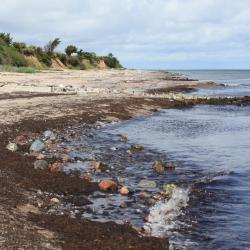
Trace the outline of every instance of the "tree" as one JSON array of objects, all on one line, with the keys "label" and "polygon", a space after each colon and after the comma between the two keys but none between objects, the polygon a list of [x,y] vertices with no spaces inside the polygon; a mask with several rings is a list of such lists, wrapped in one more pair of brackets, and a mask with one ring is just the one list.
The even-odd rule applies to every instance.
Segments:
[{"label": "tree", "polygon": [[45,52],[46,52],[50,55],[52,55],[55,49],[61,42],[59,38],[55,38],[55,39],[48,42],[49,43],[45,45]]},{"label": "tree", "polygon": [[0,33],[0,38],[4,41],[7,46],[10,46],[11,44],[13,39],[10,35],[10,33]]},{"label": "tree", "polygon": [[77,53],[78,50],[76,46],[72,45],[70,45],[66,47],[65,52],[69,57],[74,53]]}]

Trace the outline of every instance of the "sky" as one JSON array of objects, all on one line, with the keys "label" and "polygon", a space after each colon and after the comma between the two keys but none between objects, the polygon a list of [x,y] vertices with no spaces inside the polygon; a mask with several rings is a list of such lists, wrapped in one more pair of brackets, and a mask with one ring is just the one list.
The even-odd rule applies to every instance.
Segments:
[{"label": "sky", "polygon": [[67,45],[73,44],[85,51],[93,51],[100,55],[105,55],[111,52],[116,56],[125,67],[145,69],[250,69],[250,0],[240,0],[236,1],[230,0],[38,0],[1,0],[0,11],[0,32],[9,32],[15,40],[41,46],[45,45],[48,41],[56,37],[61,38],[62,42],[58,50],[62,52]]}]

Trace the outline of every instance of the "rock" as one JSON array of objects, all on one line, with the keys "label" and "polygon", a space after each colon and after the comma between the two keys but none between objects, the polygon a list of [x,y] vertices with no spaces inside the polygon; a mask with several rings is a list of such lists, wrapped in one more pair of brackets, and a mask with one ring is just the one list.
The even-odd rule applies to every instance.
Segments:
[{"label": "rock", "polygon": [[128,195],[130,191],[129,190],[127,186],[123,186],[120,190],[120,194],[123,195]]},{"label": "rock", "polygon": [[150,206],[154,205],[156,202],[156,200],[152,198],[151,198],[147,200],[146,199],[146,204]]},{"label": "rock", "polygon": [[144,148],[142,145],[137,144],[133,144],[131,147],[132,149],[141,150],[141,151],[145,149]]},{"label": "rock", "polygon": [[54,132],[50,130],[46,130],[43,134],[46,139],[54,139],[55,137],[55,136]]},{"label": "rock", "polygon": [[100,161],[92,161],[91,164],[95,169],[95,171],[99,173],[104,172],[108,169],[107,165],[104,163]]},{"label": "rock", "polygon": [[60,202],[59,199],[54,197],[54,199],[53,197],[50,201],[53,203],[59,203]]},{"label": "rock", "polygon": [[169,170],[174,170],[176,167],[174,163],[167,163],[166,165],[165,163],[165,168]]},{"label": "rock", "polygon": [[164,197],[165,198],[169,198],[171,197],[173,192],[177,187],[175,184],[164,184],[162,188],[163,190],[162,194]]},{"label": "rock", "polygon": [[160,161],[155,161],[153,165],[153,168],[155,172],[159,174],[163,174],[165,169],[165,165]]},{"label": "rock", "polygon": [[30,148],[30,151],[36,152],[40,152],[44,150],[45,149],[45,145],[41,140],[37,139],[38,140],[35,140],[32,144]]},{"label": "rock", "polygon": [[128,137],[126,136],[121,136],[120,141],[123,142],[127,142],[128,141]]},{"label": "rock", "polygon": [[129,155],[132,155],[133,154],[132,149],[131,151],[130,149],[126,151]]},{"label": "rock", "polygon": [[111,147],[110,150],[112,151],[116,151],[118,149],[115,147]]},{"label": "rock", "polygon": [[105,191],[110,191],[115,192],[117,189],[117,183],[111,180],[102,180],[99,184],[99,186],[100,190]]},{"label": "rock", "polygon": [[141,180],[138,185],[138,187],[143,188],[156,188],[157,186],[156,182],[154,181],[147,180],[145,179],[146,180]]},{"label": "rock", "polygon": [[149,216],[148,215],[143,218],[144,222],[148,222],[149,220]]},{"label": "rock", "polygon": [[47,157],[43,154],[40,154],[35,158],[38,160],[43,160]]},{"label": "rock", "polygon": [[35,169],[44,170],[48,169],[48,162],[44,160],[36,160],[34,163],[34,167]]},{"label": "rock", "polygon": [[18,147],[16,143],[10,143],[5,147],[10,151],[14,152],[18,151],[19,148]]},{"label": "rock", "polygon": [[54,173],[58,172],[62,172],[64,169],[64,167],[62,163],[57,162],[57,163],[52,164],[52,166],[50,168],[50,172]]},{"label": "rock", "polygon": [[15,140],[17,144],[23,146],[23,145],[27,145],[29,143],[29,139],[28,136],[22,135],[20,135],[16,137]]}]

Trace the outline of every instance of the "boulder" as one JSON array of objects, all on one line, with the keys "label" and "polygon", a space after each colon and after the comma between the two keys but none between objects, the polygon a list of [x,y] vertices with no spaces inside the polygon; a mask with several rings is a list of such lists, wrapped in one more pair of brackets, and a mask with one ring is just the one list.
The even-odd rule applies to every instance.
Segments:
[{"label": "boulder", "polygon": [[143,188],[155,188],[157,187],[157,183],[154,181],[150,181],[152,180],[143,179],[145,180],[141,180],[138,184],[138,187]]},{"label": "boulder", "polygon": [[16,143],[10,143],[5,147],[10,151],[14,152],[18,151],[19,148],[18,147]]},{"label": "boulder", "polygon": [[45,145],[41,140],[37,139],[38,140],[35,140],[32,144],[30,148],[30,151],[36,152],[40,152],[44,150],[45,149]]},{"label": "boulder", "polygon": [[115,192],[117,189],[117,183],[111,180],[102,180],[99,184],[99,186],[100,190],[105,191],[110,191]]},{"label": "boulder", "polygon": [[34,163],[34,167],[35,169],[44,170],[48,169],[48,162],[44,160],[36,160]]}]

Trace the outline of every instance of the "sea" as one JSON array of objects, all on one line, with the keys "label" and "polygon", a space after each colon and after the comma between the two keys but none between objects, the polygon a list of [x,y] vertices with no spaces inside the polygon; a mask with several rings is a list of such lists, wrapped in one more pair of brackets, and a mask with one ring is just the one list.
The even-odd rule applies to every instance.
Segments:
[{"label": "sea", "polygon": [[[122,224],[126,219],[133,224],[139,224],[151,235],[158,237],[165,237],[169,239],[172,249],[226,249],[239,250],[250,249],[250,106],[234,106],[198,105],[193,107],[178,109],[166,109],[152,115],[106,126],[102,126],[87,139],[85,139],[92,148],[89,153],[94,157],[104,160],[112,166],[112,170],[110,174],[120,182],[134,190],[135,194],[130,197],[108,194],[104,196],[100,194],[94,194],[91,198],[94,203],[90,206],[98,211],[110,211],[105,218],[102,213],[94,214],[87,211],[82,216],[99,221],[114,221]],[[178,70],[172,71],[193,79],[208,80],[224,84],[225,88],[217,88],[201,89],[192,93],[193,95],[220,96],[250,96],[250,70]],[[173,192],[170,200],[160,200],[153,205],[149,207],[142,203],[138,194],[141,190],[137,185],[142,179],[153,180],[157,183],[157,188],[148,191],[153,194],[159,192],[162,184],[175,184],[177,188]],[[152,169],[152,165],[155,160],[173,162],[176,166],[175,171],[168,171],[159,177]],[[128,156],[126,152],[134,142],[145,147],[143,152],[136,152],[132,157]],[[121,135],[126,135],[130,140],[126,143],[118,141]],[[74,153],[80,158],[87,158],[82,151]],[[143,216],[148,214],[148,220],[143,222]],[[100,179],[106,177],[101,175],[95,178]]]}]

